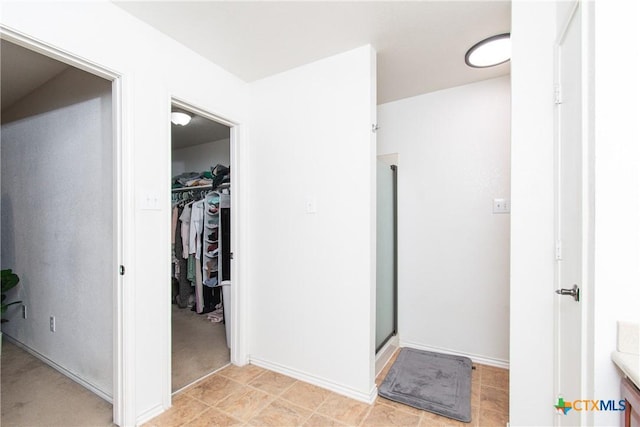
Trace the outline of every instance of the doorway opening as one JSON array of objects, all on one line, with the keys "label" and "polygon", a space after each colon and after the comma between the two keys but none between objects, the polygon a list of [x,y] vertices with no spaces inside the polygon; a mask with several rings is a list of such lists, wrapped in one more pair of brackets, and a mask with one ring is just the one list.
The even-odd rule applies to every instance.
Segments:
[{"label": "doorway opening", "polygon": [[376,329],[375,333],[376,369],[376,375],[380,372],[398,347],[397,336],[397,231],[397,154],[382,156],[378,156],[376,174],[377,209],[376,242],[377,253],[376,262]]},{"label": "doorway opening", "polygon": [[119,156],[119,139],[117,131],[117,77],[31,40],[16,37],[4,31],[0,48],[2,59],[2,143],[2,269],[12,269],[21,280],[6,298],[11,301],[21,301],[7,310],[3,327],[2,423],[21,425],[74,424],[110,425],[118,420],[119,379],[116,375],[120,334],[115,330],[119,280],[116,267],[120,257],[121,234]]},{"label": "doorway opening", "polygon": [[175,393],[228,365],[230,361],[231,337],[231,285],[232,281],[231,260],[233,256],[231,248],[231,202],[232,185],[231,174],[231,127],[212,116],[178,101],[173,101],[171,107],[172,228],[171,327],[171,392]]}]

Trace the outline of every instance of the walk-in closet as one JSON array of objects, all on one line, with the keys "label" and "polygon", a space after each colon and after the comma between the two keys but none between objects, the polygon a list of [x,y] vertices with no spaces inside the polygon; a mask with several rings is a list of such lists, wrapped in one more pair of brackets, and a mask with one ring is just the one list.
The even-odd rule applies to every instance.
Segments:
[{"label": "walk-in closet", "polygon": [[171,113],[172,169],[171,191],[172,195],[172,258],[171,265],[172,339],[172,392],[175,392],[223,367],[229,363],[231,260],[231,234],[230,229],[232,183],[230,165],[230,127],[173,104]]}]

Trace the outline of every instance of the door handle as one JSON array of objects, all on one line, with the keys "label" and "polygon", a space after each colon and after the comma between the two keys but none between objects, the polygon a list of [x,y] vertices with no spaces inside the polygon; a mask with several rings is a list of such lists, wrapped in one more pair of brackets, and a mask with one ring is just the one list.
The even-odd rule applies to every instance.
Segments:
[{"label": "door handle", "polygon": [[577,285],[575,283],[572,289],[559,289],[555,291],[557,294],[561,295],[565,295],[572,296],[576,302],[580,302],[580,291]]}]

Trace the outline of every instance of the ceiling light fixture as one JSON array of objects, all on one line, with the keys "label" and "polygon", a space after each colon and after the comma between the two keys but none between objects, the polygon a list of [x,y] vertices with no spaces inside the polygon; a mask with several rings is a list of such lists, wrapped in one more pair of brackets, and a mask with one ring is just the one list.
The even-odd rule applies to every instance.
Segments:
[{"label": "ceiling light fixture", "polygon": [[510,32],[498,35],[492,36],[477,43],[468,50],[465,56],[465,62],[468,66],[476,68],[483,68],[495,66],[509,61],[511,56],[511,49]]},{"label": "ceiling light fixture", "polygon": [[183,112],[172,112],[171,115],[171,122],[176,125],[184,126],[188,124],[191,120],[192,117],[188,114]]}]

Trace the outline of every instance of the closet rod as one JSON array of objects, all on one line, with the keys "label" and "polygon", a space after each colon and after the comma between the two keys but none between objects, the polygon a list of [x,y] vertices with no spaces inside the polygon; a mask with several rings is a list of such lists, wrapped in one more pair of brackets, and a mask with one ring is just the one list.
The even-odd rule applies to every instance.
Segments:
[{"label": "closet rod", "polygon": [[210,189],[213,187],[210,183],[209,185],[193,186],[189,187],[185,187],[172,189],[172,193],[187,191],[194,190],[206,189]]},{"label": "closet rod", "polygon": [[[172,193],[183,192],[183,191],[211,189],[214,186],[211,184],[207,185],[195,186],[188,187],[185,187],[172,189]],[[230,183],[222,183],[215,188],[218,189],[223,189],[230,188]]]}]

